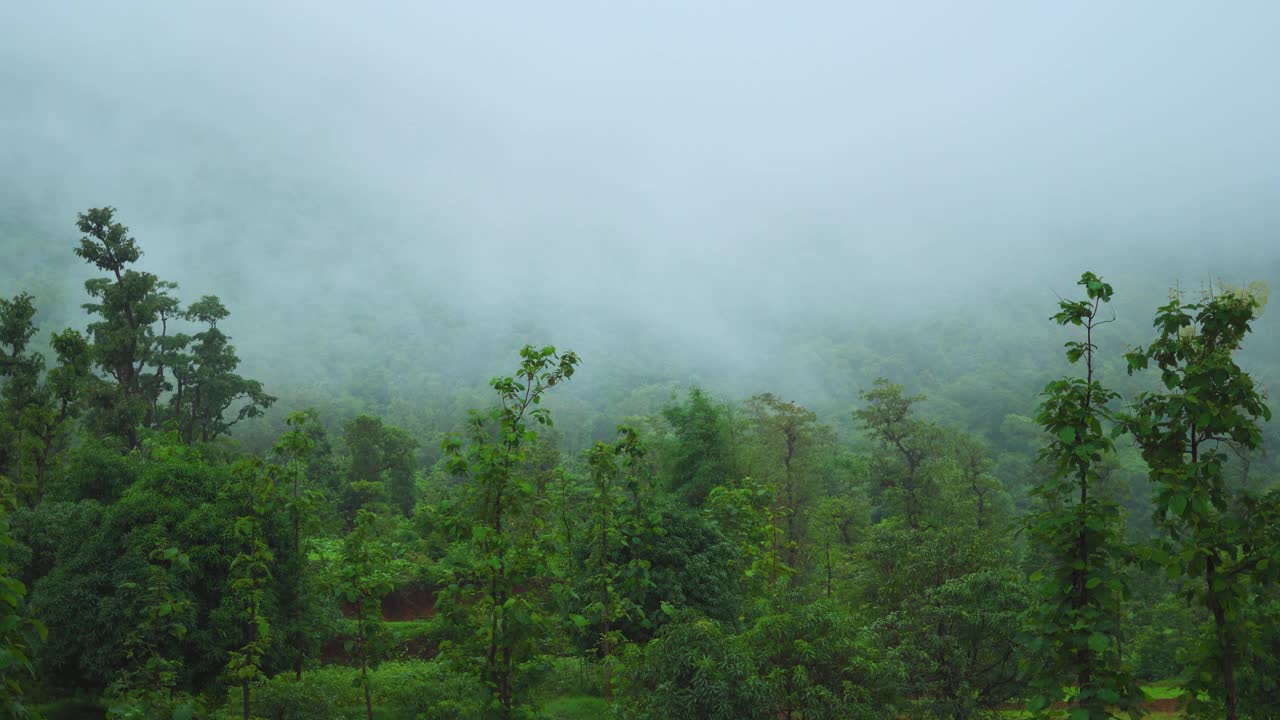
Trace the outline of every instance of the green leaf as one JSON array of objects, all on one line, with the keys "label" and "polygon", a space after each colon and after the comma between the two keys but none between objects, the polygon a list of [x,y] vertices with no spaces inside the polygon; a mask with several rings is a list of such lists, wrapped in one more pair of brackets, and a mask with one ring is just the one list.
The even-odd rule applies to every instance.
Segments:
[{"label": "green leaf", "polygon": [[1185,511],[1188,502],[1188,498],[1184,495],[1179,494],[1171,497],[1169,503],[1169,508],[1172,513],[1177,516],[1182,516]]},{"label": "green leaf", "polygon": [[1088,639],[1088,645],[1091,650],[1100,653],[1106,651],[1111,645],[1111,639],[1105,634],[1098,632],[1093,632]]},{"label": "green leaf", "polygon": [[1057,434],[1061,441],[1066,444],[1073,444],[1075,441],[1076,433],[1074,428],[1067,427],[1060,430]]}]

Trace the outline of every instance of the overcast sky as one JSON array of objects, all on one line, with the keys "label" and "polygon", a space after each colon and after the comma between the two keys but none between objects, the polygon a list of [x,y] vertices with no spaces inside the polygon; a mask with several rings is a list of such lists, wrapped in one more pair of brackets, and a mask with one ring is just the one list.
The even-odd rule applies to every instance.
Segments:
[{"label": "overcast sky", "polygon": [[6,2],[0,13],[0,167],[5,187],[43,213],[74,243],[73,214],[89,206],[115,204],[148,253],[148,260],[196,292],[219,292],[264,319],[288,305],[319,314],[362,297],[375,304],[423,291],[462,307],[483,303],[503,311],[520,298],[539,298],[553,328],[593,318],[642,316],[688,339],[715,327],[749,329],[753,318],[864,312],[931,303],[983,284],[1067,287],[1083,268],[1123,274],[1149,267],[1155,243],[1171,244],[1190,274],[1216,271],[1201,260],[1231,256],[1271,280],[1280,216],[1280,2],[685,2],[248,3]]}]

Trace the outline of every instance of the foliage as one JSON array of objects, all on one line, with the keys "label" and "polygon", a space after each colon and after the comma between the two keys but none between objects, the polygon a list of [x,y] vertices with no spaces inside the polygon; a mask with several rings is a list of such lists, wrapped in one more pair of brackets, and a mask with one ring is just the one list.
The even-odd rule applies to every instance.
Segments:
[{"label": "foliage", "polygon": [[830,429],[820,425],[812,411],[794,402],[785,401],[769,392],[747,400],[750,438],[754,444],[750,468],[754,476],[770,484],[774,503],[770,510],[770,582],[775,583],[782,568],[796,580],[809,559],[805,552],[808,541],[808,521],[817,488],[816,472],[819,468],[817,458],[834,445]]},{"label": "foliage", "polygon": [[773,705],[770,684],[757,673],[756,661],[744,638],[728,633],[722,625],[712,620],[691,616],[663,627],[655,638],[633,660],[634,664],[628,674],[631,679],[618,710],[623,718],[645,719],[674,718],[704,718],[708,720],[747,720],[772,718]]},{"label": "foliage", "polygon": [[[591,555],[587,584],[592,588],[591,601],[581,610],[599,625],[598,648],[603,667],[603,694],[606,704],[613,704],[614,652],[626,638],[613,624],[622,618],[639,614],[641,610],[626,593],[619,592],[624,583],[641,588],[649,584],[648,574],[649,560],[630,557],[632,541],[656,529],[661,536],[661,528],[649,528],[641,501],[645,497],[639,490],[635,475],[646,454],[635,430],[621,425],[618,429],[619,440],[612,444],[598,442],[587,455],[593,493],[591,501]],[[592,621],[580,615],[573,615],[572,620],[584,627]],[[632,491],[630,503],[626,494],[629,486]]]},{"label": "foliage", "polygon": [[306,619],[312,600],[308,593],[307,553],[309,539],[316,529],[315,509],[319,500],[319,494],[307,479],[308,459],[316,446],[316,436],[320,434],[318,415],[315,411],[290,414],[286,419],[287,430],[281,436],[273,448],[274,454],[284,463],[277,468],[287,493],[283,506],[291,528],[291,546],[285,560],[287,575],[292,579],[284,593],[284,601],[290,608],[288,629],[294,658],[295,675],[300,677],[304,662],[310,654],[314,643],[308,643]]},{"label": "foliage", "polygon": [[231,564],[229,589],[236,605],[243,645],[229,653],[230,657],[226,667],[228,680],[240,684],[242,691],[243,718],[250,718],[250,685],[263,675],[263,664],[271,639],[271,623],[263,607],[275,555],[266,541],[266,519],[273,511],[276,499],[275,476],[264,463],[257,458],[240,462],[236,473],[243,504],[242,514],[235,521],[234,534],[241,543],[241,549]]},{"label": "foliage", "polygon": [[8,470],[16,478],[28,502],[35,505],[44,497],[47,479],[57,470],[57,458],[69,443],[68,428],[82,412],[84,388],[89,379],[92,348],[80,333],[69,329],[51,336],[51,346],[57,359],[56,366],[45,372],[45,357],[26,349],[35,333],[33,296],[23,292],[11,300],[0,298],[0,378],[4,383],[0,390],[0,473]]},{"label": "foliage", "polygon": [[1183,584],[1185,594],[1208,612],[1214,628],[1213,639],[1197,649],[1185,681],[1192,711],[1220,713],[1233,720],[1241,714],[1238,672],[1261,648],[1255,647],[1257,633],[1249,631],[1248,608],[1257,607],[1259,590],[1276,580],[1275,559],[1280,552],[1274,527],[1280,516],[1277,493],[1261,498],[1247,496],[1227,483],[1228,449],[1241,454],[1261,446],[1261,422],[1272,417],[1251,376],[1239,367],[1233,355],[1241,348],[1263,303],[1258,291],[1236,289],[1187,304],[1176,291],[1158,311],[1154,323],[1159,337],[1144,349],[1140,347],[1126,355],[1131,373],[1155,365],[1165,389],[1140,394],[1125,421],[1151,470],[1156,518],[1166,541],[1152,552],[1152,559]]},{"label": "foliage", "polygon": [[507,720],[517,711],[516,676],[520,663],[533,655],[543,617],[527,594],[516,593],[516,588],[527,587],[544,568],[544,560],[534,544],[522,542],[511,526],[521,502],[537,495],[535,485],[514,475],[525,458],[525,448],[537,441],[537,433],[531,426],[550,426],[550,412],[540,406],[546,390],[572,377],[579,361],[573,352],[558,353],[552,345],[539,349],[526,345],[520,352],[521,362],[515,376],[493,378],[491,385],[498,396],[499,404],[488,413],[472,413],[468,447],[457,437],[446,440],[443,446],[452,474],[470,479],[472,486],[472,527],[477,575],[463,580],[456,589],[478,598],[487,617],[484,654],[480,674],[481,680],[493,692],[492,715]]},{"label": "foliage", "polygon": [[[388,662],[371,671],[372,701],[380,716],[390,720],[479,720],[484,702],[482,689],[475,679],[442,663],[414,661],[410,662]],[[333,720],[364,717],[365,709],[359,682],[359,669],[347,666],[331,665],[308,672],[299,680],[290,673],[259,681],[253,688],[251,716],[265,720]],[[228,706],[214,715],[213,720],[231,720],[238,715],[231,711],[238,699],[233,691],[228,698]]]},{"label": "foliage", "polygon": [[669,488],[694,506],[700,505],[715,486],[728,479],[738,476],[733,444],[733,423],[725,408],[717,404],[699,387],[690,388],[686,402],[670,405],[663,410],[663,416],[670,425],[672,436],[665,451],[670,463]]},{"label": "foliage", "polygon": [[620,713],[623,717],[644,718],[692,717],[703,718],[895,718],[900,672],[877,656],[873,640],[856,618],[832,603],[818,602],[764,615],[747,631],[736,636],[714,621],[688,615],[665,627],[634,661],[635,665]]},{"label": "foliage", "polygon": [[357,514],[355,526],[344,540],[342,548],[342,564],[336,591],[340,599],[353,608],[355,634],[345,642],[344,648],[352,657],[361,671],[356,681],[364,693],[367,719],[372,720],[372,709],[369,670],[377,665],[389,648],[389,637],[382,617],[382,600],[391,591],[391,584],[386,576],[385,561],[376,550],[374,532],[377,522],[377,516],[362,508]]},{"label": "foliage", "polygon": [[895,384],[884,378],[878,378],[870,390],[863,391],[859,394],[866,404],[854,412],[854,417],[886,453],[878,458],[872,474],[877,480],[877,489],[884,493],[884,505],[900,516],[913,531],[920,531],[937,512],[937,495],[936,480],[927,464],[939,449],[937,427],[915,416],[913,406],[926,398],[922,395],[905,396],[903,386]]},{"label": "foliage", "polygon": [[380,507],[394,508],[397,512],[410,513],[415,500],[414,491],[415,451],[419,444],[403,430],[385,425],[380,418],[362,415],[348,422],[345,428],[345,441],[351,456],[348,472],[348,485],[344,493],[342,511],[352,518],[358,508],[365,507],[376,511]]},{"label": "foliage", "polygon": [[188,555],[161,541],[150,556],[149,581],[144,589],[131,582],[122,583],[121,589],[127,591],[141,591],[142,616],[127,638],[126,667],[107,693],[109,701],[108,717],[120,720],[142,720],[159,717],[191,717],[195,710],[195,704],[190,696],[176,691],[181,661],[172,657],[172,648],[186,637],[188,625],[193,619],[193,604],[177,586],[177,575],[191,569]]},{"label": "foliage", "polygon": [[0,718],[7,720],[34,717],[25,697],[24,683],[34,677],[35,669],[31,659],[32,652],[45,637],[44,625],[29,617],[26,611],[25,598],[27,590],[24,584],[14,576],[9,552],[15,541],[10,532],[9,511],[13,501],[12,487],[5,477],[0,476]]},{"label": "foliage", "polygon": [[1111,419],[1107,406],[1117,395],[1095,379],[1095,328],[1106,321],[1099,318],[1100,307],[1111,300],[1113,289],[1088,271],[1077,282],[1085,289],[1086,300],[1061,300],[1054,322],[1084,328],[1085,340],[1066,342],[1066,356],[1073,364],[1084,359],[1084,376],[1063,378],[1046,386],[1037,421],[1050,438],[1040,457],[1052,466],[1053,474],[1033,490],[1041,508],[1027,518],[1028,533],[1045,552],[1045,566],[1032,575],[1040,594],[1027,613],[1029,660],[1035,687],[1029,709],[1040,714],[1062,699],[1064,682],[1076,684],[1070,700],[1073,720],[1107,719],[1115,706],[1134,714],[1143,695],[1123,664],[1118,644],[1123,599],[1129,593],[1124,574],[1125,550],[1120,536],[1118,508],[1097,493],[1098,465],[1115,449],[1103,423]]},{"label": "foliage", "polygon": [[1027,584],[1015,570],[982,570],[953,578],[927,589],[875,624],[883,642],[892,647],[891,655],[906,668],[906,694],[914,699],[912,716],[971,718],[1024,697],[1026,686],[1019,664],[1018,621],[1030,601]]},{"label": "foliage", "polygon": [[[83,234],[75,253],[88,263],[110,275],[86,280],[85,287],[92,301],[83,306],[95,319],[88,326],[95,364],[106,378],[92,385],[94,426],[122,440],[129,449],[139,445],[138,428],[159,428],[174,421],[184,442],[209,441],[228,432],[238,421],[259,415],[275,401],[257,381],[243,378],[234,372],[239,362],[227,336],[216,327],[229,313],[215,296],[205,296],[184,309],[171,293],[177,285],[131,267],[143,253],[124,225],[116,221],[114,207],[91,208],[78,216],[77,226]],[[175,331],[178,320],[199,323],[205,327],[192,335]],[[235,406],[234,416],[226,415]]]},{"label": "foliage", "polygon": [[[1116,394],[1093,379],[1123,365],[1095,351],[1093,334],[1111,287],[1086,273],[1084,301],[1063,301],[1055,320],[1087,332],[1066,354],[1086,372],[1048,385],[1038,415],[1030,407],[1051,352],[1028,346],[1024,362],[985,342],[963,345],[975,328],[936,321],[933,341],[894,336],[894,350],[800,342],[822,384],[768,378],[809,407],[770,392],[722,397],[696,387],[680,398],[656,375],[637,388],[622,387],[615,356],[579,391],[553,394],[558,428],[551,430],[546,391],[575,375],[577,355],[525,346],[515,373],[491,381],[498,403],[432,448],[484,391],[448,384],[434,364],[395,356],[376,369],[341,368],[346,386],[292,379],[293,399],[326,411],[274,412],[260,385],[239,376],[222,303],[213,295],[180,305],[175,286],[139,269],[140,248],[106,207],[82,213],[80,255],[105,276],[89,281],[88,332],[37,333],[35,297],[23,292],[0,301],[0,472],[13,478],[1,566],[13,599],[0,638],[16,637],[25,661],[1,669],[28,696],[80,698],[122,717],[198,715],[196,698],[228,697],[217,718],[507,718],[593,711],[619,717],[973,717],[1032,696],[1046,713],[1061,698],[1073,720],[1121,710],[1132,688],[1121,655],[1148,676],[1176,674],[1198,695],[1192,713],[1226,715],[1223,660],[1234,653],[1235,704],[1242,717],[1275,715],[1277,501],[1261,390],[1222,348],[1244,337],[1262,305],[1256,293],[1233,291],[1160,311],[1157,342],[1130,355],[1132,366],[1160,365],[1165,389],[1144,394],[1127,417],[1111,415]],[[935,398],[933,402],[883,378],[864,390],[850,426],[848,401],[862,382],[892,370]],[[1134,568],[1121,535],[1140,542],[1158,531],[1163,537]],[[1205,412],[1220,431],[1189,454],[1187,423],[1203,430]],[[1140,446],[1115,450],[1106,431],[1118,418]],[[1156,521],[1120,522],[1152,503]],[[1034,593],[1016,562],[1041,571]],[[1221,596],[1224,624],[1205,604]],[[1021,312],[1000,319],[1020,333]]]}]

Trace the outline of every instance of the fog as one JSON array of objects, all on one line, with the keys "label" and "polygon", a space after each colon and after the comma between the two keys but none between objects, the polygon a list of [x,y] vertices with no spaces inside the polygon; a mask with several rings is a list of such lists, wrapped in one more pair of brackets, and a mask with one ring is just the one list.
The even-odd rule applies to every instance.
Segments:
[{"label": "fog", "polygon": [[[974,327],[990,327],[1007,313],[1045,316],[1084,268],[1152,292],[1177,281],[1277,279],[1280,206],[1279,4],[1229,3],[433,3],[351,6],[275,3],[6,3],[0,13],[0,246],[19,272],[0,272],[0,292],[29,274],[31,237],[65,252],[66,264],[48,271],[66,284],[64,303],[79,303],[74,214],[88,207],[114,205],[146,251],[145,267],[180,282],[184,298],[221,294],[246,367],[277,378],[326,373],[325,357],[377,359],[382,347],[408,345],[419,363],[478,375],[511,362],[485,353],[529,341],[574,346],[587,358],[606,345],[614,357],[635,351],[644,381],[742,379],[752,392],[789,362],[779,354],[805,327],[922,327],[938,317],[978,316]],[[790,389],[814,396],[822,379],[801,377]]]}]

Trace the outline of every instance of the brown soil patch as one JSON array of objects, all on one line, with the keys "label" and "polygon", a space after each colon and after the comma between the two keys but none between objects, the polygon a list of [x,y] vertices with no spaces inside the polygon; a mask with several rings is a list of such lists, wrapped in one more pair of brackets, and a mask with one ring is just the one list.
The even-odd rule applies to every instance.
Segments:
[{"label": "brown soil patch", "polygon": [[[438,589],[424,586],[412,586],[396,590],[384,598],[382,604],[383,620],[393,622],[432,619],[436,614],[436,606],[438,595]],[[355,616],[355,604],[343,602],[340,607],[344,616],[350,618]]]}]

